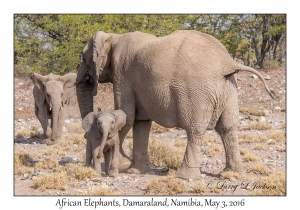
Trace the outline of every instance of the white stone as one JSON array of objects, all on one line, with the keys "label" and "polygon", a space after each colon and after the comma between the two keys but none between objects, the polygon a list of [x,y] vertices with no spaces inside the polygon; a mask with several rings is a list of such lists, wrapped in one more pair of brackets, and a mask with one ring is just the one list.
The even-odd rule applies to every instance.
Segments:
[{"label": "white stone", "polygon": [[264,76],[265,81],[266,80],[270,80],[271,79],[269,75],[265,75],[267,76]]},{"label": "white stone", "polygon": [[[274,141],[272,139],[268,139],[267,144],[270,144]],[[270,147],[270,149],[271,149],[271,148]]]},{"label": "white stone", "polygon": [[266,118],[264,116],[260,116],[259,120],[262,122],[266,122]]},{"label": "white stone", "polygon": [[259,77],[257,75],[253,74],[252,73],[252,78],[257,79]]},{"label": "white stone", "polygon": [[282,109],[278,106],[277,106],[273,109],[277,110],[281,110]]},{"label": "white stone", "polygon": [[64,123],[69,124],[70,122],[70,120],[68,119],[64,121],[66,122]]}]

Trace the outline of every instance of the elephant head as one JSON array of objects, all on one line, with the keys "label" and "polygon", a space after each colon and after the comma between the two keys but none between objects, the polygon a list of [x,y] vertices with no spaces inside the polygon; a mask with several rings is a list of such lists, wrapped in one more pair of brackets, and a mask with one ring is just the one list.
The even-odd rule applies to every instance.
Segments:
[{"label": "elephant head", "polygon": [[92,136],[97,139],[100,139],[101,142],[98,153],[97,158],[100,158],[104,148],[106,142],[108,138],[110,138],[117,134],[118,131],[125,125],[126,121],[126,114],[121,110],[114,110],[116,111],[108,112],[92,112],[87,115],[83,120],[82,122],[82,126],[83,128],[86,132],[91,131]]},{"label": "elephant head", "polygon": [[81,115],[83,119],[88,113],[93,112],[93,96],[97,95],[98,82],[112,82],[111,75],[111,65],[112,45],[117,42],[119,35],[115,34],[105,33],[101,31],[98,31],[84,48],[82,52],[82,61],[78,73],[76,81],[77,89],[77,96],[79,104]]},{"label": "elephant head", "polygon": [[51,73],[46,76],[41,75],[37,73],[35,73],[30,77],[35,86],[38,91],[36,91],[34,97],[36,105],[39,106],[43,105],[46,102],[50,108],[50,110],[48,110],[52,112],[52,127],[51,140],[54,141],[56,137],[56,135],[58,124],[59,113],[63,107],[67,100],[75,96],[75,87],[74,85],[77,75],[76,73],[71,73],[61,76],[55,75]]}]

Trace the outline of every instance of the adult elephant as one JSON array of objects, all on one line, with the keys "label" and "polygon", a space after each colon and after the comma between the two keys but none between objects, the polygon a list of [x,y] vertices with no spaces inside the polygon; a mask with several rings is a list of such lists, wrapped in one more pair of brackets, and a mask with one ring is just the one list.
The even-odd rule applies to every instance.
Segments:
[{"label": "adult elephant", "polygon": [[[45,76],[35,73],[30,77],[34,84],[33,93],[35,104],[35,114],[39,120],[42,126],[44,133],[43,138],[47,139],[49,136],[52,141],[47,143],[54,143],[58,141],[62,136],[63,123],[66,115],[66,104],[68,104],[69,99],[76,96],[74,83],[75,83],[77,75],[76,73],[70,73],[63,76],[55,75],[51,73]],[[49,127],[48,123],[48,119],[51,119],[51,127]]]},{"label": "adult elephant", "polygon": [[[226,159],[226,166],[224,170],[232,170],[244,174],[238,147],[237,127],[238,123],[238,98],[236,81],[233,74],[241,70],[248,71],[258,75],[262,80],[269,94],[275,96],[266,84],[261,74],[254,69],[240,64],[234,61],[220,42],[212,36],[195,31],[180,30],[163,37],[156,37],[150,34],[138,32],[125,33],[121,35],[99,31],[88,43],[82,51],[82,61],[76,81],[77,85],[77,96],[82,118],[93,110],[93,96],[97,95],[97,88],[98,82],[102,83],[109,82],[113,83],[115,109],[122,109],[127,116],[126,124],[119,133],[121,145],[129,130],[133,125],[133,161],[129,173],[144,173],[152,169],[147,164],[147,151],[150,128],[152,120],[165,127],[180,127],[186,131],[188,140],[183,162],[175,175],[184,179],[198,179],[200,175],[200,155],[201,151],[200,142],[206,130],[215,128],[220,135],[224,144]],[[119,167],[129,167],[130,163],[123,158],[120,163]],[[120,153],[125,157],[124,151],[120,148]]]}]

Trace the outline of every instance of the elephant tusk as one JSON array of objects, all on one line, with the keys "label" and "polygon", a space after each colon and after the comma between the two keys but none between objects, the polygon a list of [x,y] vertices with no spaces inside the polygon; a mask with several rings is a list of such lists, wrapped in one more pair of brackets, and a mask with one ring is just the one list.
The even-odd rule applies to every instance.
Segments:
[{"label": "elephant tusk", "polygon": [[50,106],[50,112],[52,108]]},{"label": "elephant tusk", "polygon": [[60,109],[63,110],[63,107],[61,105]]}]

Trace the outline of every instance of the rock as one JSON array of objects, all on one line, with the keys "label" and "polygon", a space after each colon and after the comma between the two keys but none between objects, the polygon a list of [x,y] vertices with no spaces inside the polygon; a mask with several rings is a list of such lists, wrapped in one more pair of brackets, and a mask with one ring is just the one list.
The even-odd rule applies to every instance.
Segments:
[{"label": "rock", "polygon": [[267,76],[264,76],[265,81],[266,80],[270,80],[271,79],[269,75],[265,75]]},{"label": "rock", "polygon": [[275,110],[280,110],[282,109],[278,106],[274,107]]},{"label": "rock", "polygon": [[70,118],[70,123],[74,123],[74,119],[72,118]]},{"label": "rock", "polygon": [[17,110],[22,111],[23,108],[17,108]]},{"label": "rock", "polygon": [[187,181],[192,182],[193,182],[193,179],[190,179]]},{"label": "rock", "polygon": [[24,122],[24,120],[23,119],[19,119],[18,122]]},{"label": "rock", "polygon": [[260,122],[266,122],[266,118],[264,116],[260,116],[259,119]]},{"label": "rock", "polygon": [[64,121],[67,125],[68,124],[70,123],[70,120],[68,119]]},{"label": "rock", "polygon": [[250,87],[255,88],[257,87],[256,84],[250,84]]},{"label": "rock", "polygon": [[269,116],[270,113],[269,110],[265,110],[267,109],[263,110],[265,114],[265,116]]},{"label": "rock", "polygon": [[59,162],[60,165],[63,165],[67,163],[71,163],[75,162],[73,158],[74,157],[66,157],[62,158]]},{"label": "rock", "polygon": [[257,75],[253,74],[252,73],[252,78],[257,79],[259,77]]},{"label": "rock", "polygon": [[[272,139],[268,139],[267,144],[270,144],[274,141]],[[271,148],[270,147],[270,149],[271,149]]]},{"label": "rock", "polygon": [[236,178],[232,177],[229,179],[231,182],[236,182],[237,181]]},{"label": "rock", "polygon": [[203,178],[207,177],[206,176],[206,174],[201,174],[200,176]]}]

